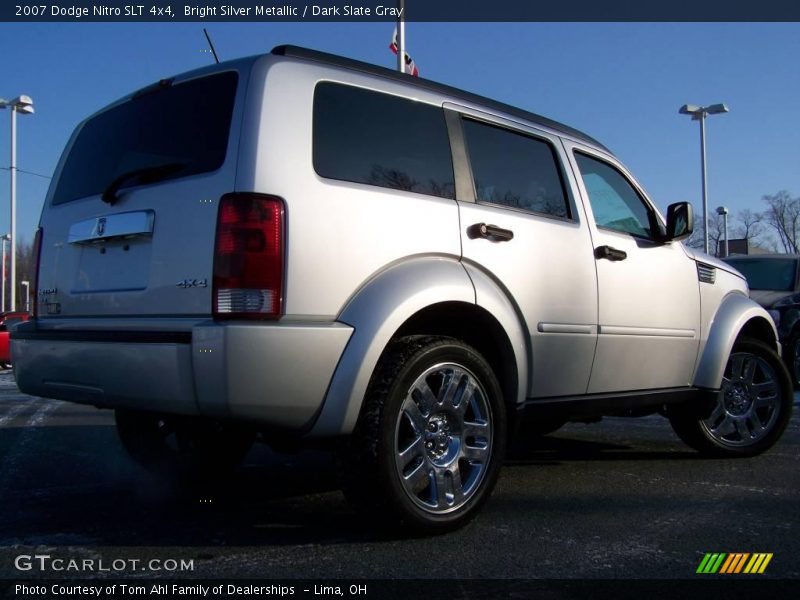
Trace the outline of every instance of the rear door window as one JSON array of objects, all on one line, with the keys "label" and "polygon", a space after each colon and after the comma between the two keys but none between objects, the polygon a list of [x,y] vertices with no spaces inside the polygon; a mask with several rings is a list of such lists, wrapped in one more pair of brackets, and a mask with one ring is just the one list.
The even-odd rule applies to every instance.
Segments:
[{"label": "rear door window", "polygon": [[543,140],[469,119],[463,119],[463,127],[475,184],[476,199],[479,201],[561,218],[569,218],[568,202],[554,150],[550,144]]},{"label": "rear door window", "polygon": [[323,177],[454,199],[454,180],[452,160],[444,113],[442,108],[409,99],[331,82],[321,82],[315,89],[313,125],[313,160],[315,171]]},{"label": "rear door window", "polygon": [[[166,166],[171,168],[158,172],[160,180],[213,171],[221,167],[225,159],[238,77],[236,72],[230,71],[195,79],[174,85],[155,86],[138,93],[132,99],[99,114],[84,124],[70,150],[53,196],[53,204],[60,204],[103,192],[116,178],[135,171]],[[146,177],[133,177],[126,185],[148,182]]]}]

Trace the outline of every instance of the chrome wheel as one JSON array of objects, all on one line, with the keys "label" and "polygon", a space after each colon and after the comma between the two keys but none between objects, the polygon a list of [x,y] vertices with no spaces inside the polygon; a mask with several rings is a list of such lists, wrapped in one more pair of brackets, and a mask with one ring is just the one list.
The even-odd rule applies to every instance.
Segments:
[{"label": "chrome wheel", "polygon": [[488,499],[497,481],[506,445],[506,423],[503,393],[493,369],[475,349],[460,340],[444,336],[408,335],[393,341],[385,350],[372,376],[353,436],[343,451],[343,487],[346,497],[379,523],[401,525],[404,531],[416,531],[428,535],[452,530],[468,522]]},{"label": "chrome wheel", "polygon": [[492,453],[492,414],[486,392],[476,377],[464,367],[454,363],[442,363],[428,368],[412,383],[401,405],[401,412],[396,425],[394,444],[396,468],[404,491],[416,506],[430,513],[440,514],[454,511],[466,503],[479,488],[486,474]]},{"label": "chrome wheel", "polygon": [[709,436],[724,445],[738,447],[750,446],[760,441],[772,431],[780,413],[781,399],[781,390],[777,375],[773,367],[762,357],[751,353],[739,352],[731,355],[726,368],[716,406],[710,417],[701,422],[701,426]]}]

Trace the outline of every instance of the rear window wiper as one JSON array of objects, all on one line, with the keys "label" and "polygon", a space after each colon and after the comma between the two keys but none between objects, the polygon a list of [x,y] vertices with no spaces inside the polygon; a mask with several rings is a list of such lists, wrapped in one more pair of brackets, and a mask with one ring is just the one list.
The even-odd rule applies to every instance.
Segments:
[{"label": "rear window wiper", "polygon": [[140,183],[153,183],[167,177],[184,169],[186,165],[182,163],[170,163],[162,165],[145,167],[129,171],[122,174],[115,178],[104,191],[101,198],[103,201],[111,205],[115,204],[119,199],[117,195],[118,190],[125,184],[136,180]]}]

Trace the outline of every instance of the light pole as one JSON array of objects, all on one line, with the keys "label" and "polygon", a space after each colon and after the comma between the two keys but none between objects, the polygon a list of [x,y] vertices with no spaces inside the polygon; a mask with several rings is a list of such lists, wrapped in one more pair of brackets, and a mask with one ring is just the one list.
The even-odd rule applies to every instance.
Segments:
[{"label": "light pole", "polygon": [[10,183],[11,257],[10,279],[11,283],[9,292],[10,296],[10,310],[14,311],[16,307],[16,244],[17,240],[16,231],[16,114],[34,114],[33,100],[28,95],[21,95],[9,101],[0,99],[0,108],[10,107],[11,121],[11,146]]},{"label": "light pole", "polygon": [[729,257],[728,230],[728,211],[727,207],[721,206],[716,209],[717,214],[721,215],[723,217],[724,251],[723,257]]},{"label": "light pole", "polygon": [[398,10],[397,37],[398,52],[397,53],[397,68],[400,73],[405,73],[405,35],[404,0],[398,0],[397,5]]},{"label": "light pole", "polygon": [[716,104],[704,107],[700,106],[687,104],[682,106],[679,110],[680,114],[692,115],[692,120],[700,120],[701,152],[702,192],[703,210],[704,251],[707,255],[709,251],[708,220],[708,212],[706,170],[705,118],[709,115],[729,112],[729,108],[724,104]]},{"label": "light pole", "polygon": [[2,243],[2,290],[0,293],[0,312],[5,312],[6,306],[6,284],[7,280],[6,273],[6,242],[11,240],[10,234],[6,233],[0,237],[0,243]]}]

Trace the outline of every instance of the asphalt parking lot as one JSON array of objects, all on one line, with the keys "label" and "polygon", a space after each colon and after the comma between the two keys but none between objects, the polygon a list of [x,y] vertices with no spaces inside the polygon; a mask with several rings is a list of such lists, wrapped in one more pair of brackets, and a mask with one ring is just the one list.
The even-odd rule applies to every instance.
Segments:
[{"label": "asphalt parking lot", "polygon": [[189,578],[486,578],[650,579],[697,578],[695,571],[707,552],[774,553],[763,578],[800,579],[800,412],[797,408],[785,436],[773,450],[755,459],[723,460],[702,458],[678,441],[666,421],[656,416],[639,419],[610,418],[594,425],[570,424],[557,433],[521,448],[505,467],[494,496],[476,520],[458,532],[431,538],[414,538],[372,527],[351,509],[338,489],[333,457],[317,451],[279,456],[262,446],[253,449],[242,468],[223,486],[182,490],[150,478],[126,457],[117,438],[111,412],[23,395],[17,389],[10,372],[2,372],[0,382],[0,579],[29,578],[59,575],[16,568],[15,556],[46,553],[68,559],[192,559],[191,571],[137,573],[137,568],[111,574]]}]

